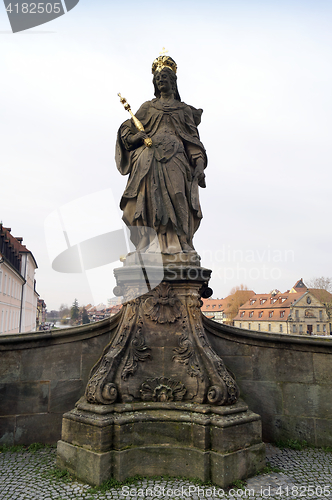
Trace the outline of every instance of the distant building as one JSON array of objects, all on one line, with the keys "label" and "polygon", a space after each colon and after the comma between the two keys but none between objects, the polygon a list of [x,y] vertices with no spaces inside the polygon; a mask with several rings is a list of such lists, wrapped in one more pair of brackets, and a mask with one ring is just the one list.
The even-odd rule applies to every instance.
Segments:
[{"label": "distant building", "polygon": [[[241,328],[258,331],[273,333],[280,333],[304,335],[330,335],[331,331],[331,324],[325,306],[317,297],[318,295],[317,290],[308,289],[301,278],[292,289],[284,293],[277,290],[272,291],[268,294],[256,294],[249,299],[246,303],[241,306],[237,315],[234,319],[234,326]],[[328,294],[332,301],[332,295],[327,292],[324,295]]]},{"label": "distant building", "polygon": [[236,292],[223,299],[202,299],[203,303],[201,310],[204,315],[220,323],[233,324],[233,321],[237,314],[240,306],[244,304],[249,298],[255,294],[252,290],[237,290]]},{"label": "distant building", "polygon": [[35,288],[35,271],[38,266],[32,253],[22,244],[23,238],[12,236],[10,228],[6,228],[0,223],[0,334],[7,334],[31,331],[36,331],[36,326],[37,304],[38,295]]},{"label": "distant building", "polygon": [[114,316],[116,314],[121,310],[122,306],[122,304],[115,305],[108,307],[106,307],[106,305],[101,303],[96,306],[92,306],[91,304],[88,304],[85,308],[89,318],[90,322],[93,322],[102,320],[108,317]]}]

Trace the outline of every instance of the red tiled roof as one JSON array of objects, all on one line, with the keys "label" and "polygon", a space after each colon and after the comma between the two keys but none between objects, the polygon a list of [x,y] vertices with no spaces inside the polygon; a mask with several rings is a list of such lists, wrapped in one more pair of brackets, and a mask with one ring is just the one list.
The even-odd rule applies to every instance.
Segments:
[{"label": "red tiled roof", "polygon": [[213,311],[214,312],[219,311],[223,311],[224,309],[227,305],[227,298],[225,299],[214,299],[208,298],[210,299],[202,299],[203,303],[202,307],[201,308],[202,312],[209,312]]}]

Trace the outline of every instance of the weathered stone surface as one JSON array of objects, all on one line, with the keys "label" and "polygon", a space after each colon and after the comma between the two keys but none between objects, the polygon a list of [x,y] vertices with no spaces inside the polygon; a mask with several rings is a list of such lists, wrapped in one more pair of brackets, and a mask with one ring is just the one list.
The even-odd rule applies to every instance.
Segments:
[{"label": "weathered stone surface", "polygon": [[56,413],[63,413],[71,409],[75,404],[79,398],[83,395],[84,391],[83,380],[66,380],[64,381],[52,381],[50,384],[50,396],[49,411]]},{"label": "weathered stone surface", "polygon": [[67,380],[80,378],[81,356],[81,344],[77,345],[74,343],[65,343],[67,344],[56,345],[46,348],[42,348],[22,351],[21,380]]},{"label": "weathered stone surface", "polygon": [[289,383],[283,385],[283,389],[284,411],[285,415],[303,416],[306,417],[330,418],[332,413],[332,387],[328,386],[322,386],[314,384],[309,385]]},{"label": "weathered stone surface", "polygon": [[61,469],[65,469],[76,475],[84,481],[90,484],[99,485],[111,477],[112,470],[112,452],[104,453],[99,453],[90,451],[83,448],[77,447],[62,441],[58,441],[57,466]]},{"label": "weathered stone surface", "polygon": [[110,342],[114,335],[114,331],[110,331],[109,333],[104,335],[89,339],[82,342],[82,346],[81,351],[82,351],[81,374],[81,379],[82,377],[84,387],[86,387],[89,377],[92,368],[96,362],[101,356],[106,345]]},{"label": "weathered stone surface", "polygon": [[13,382],[19,380],[21,361],[21,351],[6,351],[1,353],[0,372],[0,379],[1,383],[9,382]]},{"label": "weathered stone surface", "polygon": [[33,383],[25,382],[16,382],[10,383],[0,384],[0,398],[1,402],[0,411],[0,415],[11,415],[47,412],[49,399],[49,384],[46,382],[37,382]]},{"label": "weathered stone surface", "polygon": [[250,422],[246,422],[245,419],[249,420],[252,412],[249,412],[249,415],[244,415],[242,419],[244,423],[237,424],[236,420],[234,420],[234,425],[226,427],[218,427],[212,426],[211,431],[211,449],[217,452],[228,453],[236,451],[262,442],[262,437],[261,422],[259,418]]},{"label": "weathered stone surface", "polygon": [[252,347],[253,365],[254,365],[253,376],[254,380],[276,380],[283,382],[297,380],[298,382],[309,383],[313,383],[313,369],[312,354],[294,350],[282,350],[278,351],[271,349],[263,349],[256,347]]},{"label": "weathered stone surface", "polygon": [[271,428],[271,420],[274,416],[283,414],[283,397],[281,385],[278,384],[272,381],[259,381],[241,380],[239,383],[242,397],[253,411],[258,413],[259,410],[262,419],[263,427],[263,437],[266,438]]},{"label": "weathered stone surface", "polygon": [[316,441],[316,446],[321,447],[332,447],[332,418],[328,419],[315,419],[315,423]]},{"label": "weathered stone surface", "polygon": [[[250,411],[241,401],[230,407],[216,407],[173,402],[167,403],[139,403],[110,405],[107,413],[107,405],[102,406],[100,414],[96,412],[98,405],[84,404],[83,397],[76,409],[64,415],[61,441],[58,446],[58,463],[67,468],[81,479],[98,484],[105,472],[97,468],[102,466],[103,460],[107,461],[112,452],[113,468],[109,474],[119,480],[138,474],[149,476],[164,474],[176,476],[198,477],[205,481],[210,480],[215,459],[217,467],[228,463],[226,457],[231,456],[231,466],[244,477],[257,471],[264,466],[263,454],[264,446],[261,441],[261,425],[259,416]],[[89,464],[94,453],[96,458],[90,477],[85,464]],[[215,472],[218,485],[230,484]],[[248,462],[248,450],[253,450],[254,464]],[[78,452],[80,457],[81,464],[78,464]],[[240,452],[234,455],[234,449]],[[258,452],[260,459],[255,458]]]},{"label": "weathered stone surface", "polygon": [[299,418],[295,416],[289,416],[279,415],[281,416],[276,416],[271,420],[270,424],[273,430],[273,437],[275,441],[280,440],[287,440],[289,439],[302,441],[306,441],[309,443],[315,444],[315,420],[312,418],[307,418],[303,417]]},{"label": "weathered stone surface", "polygon": [[66,414],[63,419],[62,427],[61,440],[77,446],[82,447],[89,450],[93,450],[97,452],[105,452],[111,450],[113,446],[113,425],[99,426],[90,424],[83,421],[74,420],[66,417]]},{"label": "weathered stone surface", "polygon": [[261,443],[229,454],[223,455],[211,452],[211,481],[219,486],[224,488],[238,479],[243,479],[255,474],[265,466],[265,445]]},{"label": "weathered stone surface", "polygon": [[14,437],[16,420],[15,417],[0,417],[0,445],[13,445],[14,443]]},{"label": "weathered stone surface", "polygon": [[190,477],[195,477],[207,482],[209,478],[209,453],[194,448],[170,446],[156,446],[146,446],[114,452],[114,469],[113,473],[115,478],[120,481],[137,474],[149,477],[149,476],[162,475]]},{"label": "weathered stone surface", "polygon": [[315,382],[321,384],[332,384],[332,371],[331,366],[332,362],[331,360],[331,356],[328,356],[325,354],[313,352],[313,362]]},{"label": "weathered stone surface", "polygon": [[229,368],[236,378],[237,381],[243,380],[251,380],[253,376],[252,356],[233,356],[223,356],[223,360],[227,368]]},{"label": "weathered stone surface", "polygon": [[43,437],[42,442],[48,444],[54,444],[61,433],[61,421],[62,413],[58,414],[52,413],[40,413],[40,414],[16,416],[15,444],[22,444],[27,445],[38,442],[41,442],[41,436]]}]

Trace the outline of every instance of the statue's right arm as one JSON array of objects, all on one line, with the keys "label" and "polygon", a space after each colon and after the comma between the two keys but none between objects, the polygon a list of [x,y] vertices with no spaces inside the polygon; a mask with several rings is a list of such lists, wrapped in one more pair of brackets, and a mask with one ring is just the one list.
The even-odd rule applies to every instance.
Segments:
[{"label": "statue's right arm", "polygon": [[[143,145],[144,139],[148,137],[146,133],[137,130],[131,119],[123,123],[120,130],[121,139],[124,146],[126,150],[131,151]],[[139,109],[136,114],[140,119],[144,119],[145,116],[148,109],[148,103],[144,103]]]}]

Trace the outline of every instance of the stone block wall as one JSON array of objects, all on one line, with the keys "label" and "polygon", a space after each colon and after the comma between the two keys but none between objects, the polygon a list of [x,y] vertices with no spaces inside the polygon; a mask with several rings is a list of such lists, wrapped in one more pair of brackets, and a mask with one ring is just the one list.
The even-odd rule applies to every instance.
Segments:
[{"label": "stone block wall", "polygon": [[234,373],[241,392],[241,396],[253,411],[261,415],[263,427],[263,440],[270,441],[292,439],[305,440],[314,446],[332,446],[332,341],[330,337],[317,339],[299,336],[261,333],[218,324],[206,318],[204,325],[208,332],[210,341],[229,369]]},{"label": "stone block wall", "polygon": [[63,413],[72,409],[77,401],[84,393],[90,371],[101,355],[105,346],[110,342],[118,320],[115,316],[94,324],[75,328],[54,331],[0,336],[0,444],[30,444],[35,442],[50,443],[55,443],[60,437]]}]

